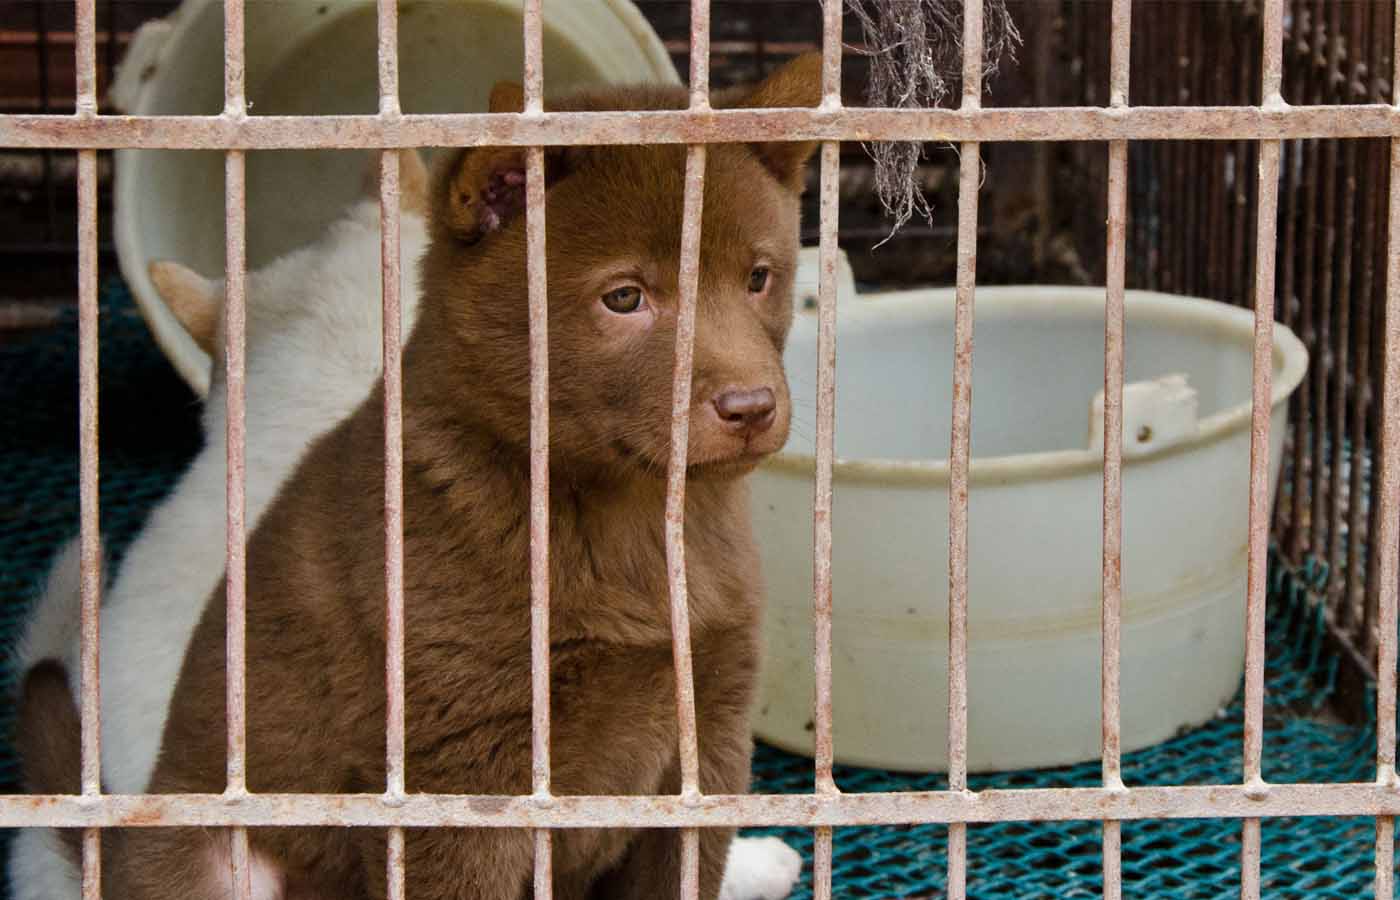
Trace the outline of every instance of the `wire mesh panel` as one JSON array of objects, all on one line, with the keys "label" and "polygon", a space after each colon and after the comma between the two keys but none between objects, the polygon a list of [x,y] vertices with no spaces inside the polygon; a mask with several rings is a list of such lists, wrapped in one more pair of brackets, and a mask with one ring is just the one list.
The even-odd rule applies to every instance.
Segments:
[{"label": "wire mesh panel", "polygon": [[[683,829],[681,896],[699,896],[698,828],[741,825],[796,826],[814,829],[817,897],[832,895],[833,827],[940,822],[947,825],[947,894],[967,896],[968,825],[1039,820],[1101,821],[1104,895],[1121,897],[1122,822],[1147,819],[1216,818],[1241,820],[1240,893],[1259,898],[1262,821],[1283,816],[1374,816],[1377,897],[1393,896],[1393,818],[1400,810],[1395,768],[1397,550],[1400,544],[1400,180],[1400,107],[1382,102],[1290,104],[1284,76],[1286,12],[1297,30],[1301,6],[1268,0],[1259,5],[1258,103],[1245,106],[1134,106],[1128,101],[1133,20],[1129,0],[1111,3],[1107,106],[997,108],[982,104],[983,3],[964,2],[962,96],[956,109],[861,109],[841,99],[841,3],[824,0],[822,102],[816,109],[711,110],[708,0],[690,6],[690,100],[683,110],[574,114],[543,110],[541,0],[524,3],[525,105],[521,114],[405,115],[398,109],[396,2],[379,2],[379,112],[340,118],[247,115],[243,1],[227,0],[225,10],[224,111],[218,116],[136,117],[97,114],[95,0],[81,0],[75,9],[75,111],[0,114],[0,146],[77,152],[82,520],[82,795],[0,798],[0,826],[83,827],[84,896],[100,896],[99,828],[189,826],[231,828],[235,896],[251,897],[247,828],[296,825],[388,827],[388,893],[402,897],[404,827],[535,828],[535,897],[549,897],[552,828],[645,827]],[[246,152],[290,147],[380,149],[384,333],[386,710],[386,784],[383,794],[324,795],[248,793],[246,772],[244,444]],[[967,767],[967,715],[968,506],[979,199],[984,143],[1107,141],[1102,660],[1102,778],[1093,786],[970,789]],[[425,145],[526,147],[530,346],[532,793],[506,799],[404,792],[402,396],[396,148]],[[219,795],[112,796],[100,793],[98,704],[97,151],[122,147],[222,150],[225,154],[227,439],[227,789]],[[582,144],[687,144],[665,537],[675,674],[680,794],[657,796],[557,796],[551,793],[549,747],[549,440],[543,147]],[[1121,614],[1121,437],[1130,163],[1136,142],[1185,140],[1254,146],[1253,357],[1245,691],[1243,700],[1242,779],[1233,784],[1124,786],[1119,752],[1119,630]],[[687,439],[707,146],[757,136],[821,142],[819,331],[814,610],[816,788],[808,795],[704,795],[700,787],[684,542]],[[855,794],[836,789],[831,729],[831,475],[834,441],[837,210],[841,143],[866,140],[947,141],[960,146],[950,472],[948,780],[946,789]],[[1374,625],[1377,674],[1376,778],[1339,784],[1269,784],[1264,774],[1265,583],[1270,523],[1268,478],[1269,422],[1281,183],[1287,147],[1309,139],[1389,141],[1386,248],[1385,317],[1376,323],[1383,390],[1378,412],[1378,480],[1369,545],[1375,599],[1358,618]],[[1332,488],[1329,525],[1307,524],[1308,540],[1341,543],[1339,491]],[[1313,516],[1328,460],[1348,459],[1313,442]],[[1310,399],[1318,411],[1339,406],[1324,385]],[[1313,52],[1338,72],[1339,50]],[[1335,7],[1315,8],[1339,30]],[[1391,41],[1400,18],[1387,2]],[[1200,262],[1183,249],[1182,272]],[[1305,522],[1289,520],[1295,539]]]}]

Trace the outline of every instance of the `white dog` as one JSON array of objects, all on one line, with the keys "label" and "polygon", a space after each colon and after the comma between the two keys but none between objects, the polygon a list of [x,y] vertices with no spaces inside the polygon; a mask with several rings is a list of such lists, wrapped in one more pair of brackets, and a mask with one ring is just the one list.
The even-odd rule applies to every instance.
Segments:
[{"label": "white dog", "polygon": [[[129,795],[144,791],[155,764],[169,704],[187,644],[206,599],[223,577],[225,558],[226,393],[222,373],[222,287],[175,263],[154,263],[150,272],[163,298],[200,345],[216,359],[203,416],[206,444],[168,497],[153,510],[104,599],[101,624],[102,771],[104,791]],[[246,317],[246,522],[250,532],[309,444],[357,408],[381,374],[382,336],[379,209],[377,199],[360,199],[315,242],[247,275]],[[78,550],[74,540],[60,551],[21,644],[17,665],[22,673],[45,658],[62,662],[78,692],[79,644]],[[18,834],[11,850],[9,874],[12,900],[78,900],[81,874],[52,829],[25,829]],[[801,874],[801,856],[777,838],[746,838],[732,843],[721,900],[782,900]],[[426,245],[426,173],[416,152],[401,153],[401,292],[404,338],[411,332],[418,296],[418,259]]]}]

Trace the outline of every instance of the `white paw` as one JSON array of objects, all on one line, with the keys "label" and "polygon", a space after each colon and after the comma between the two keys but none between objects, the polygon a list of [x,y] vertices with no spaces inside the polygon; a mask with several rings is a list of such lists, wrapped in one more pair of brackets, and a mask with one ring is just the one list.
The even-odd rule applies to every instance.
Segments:
[{"label": "white paw", "polygon": [[749,838],[739,837],[731,842],[720,894],[720,900],[782,900],[788,896],[801,875],[803,861],[801,855],[777,837],[763,837]]}]

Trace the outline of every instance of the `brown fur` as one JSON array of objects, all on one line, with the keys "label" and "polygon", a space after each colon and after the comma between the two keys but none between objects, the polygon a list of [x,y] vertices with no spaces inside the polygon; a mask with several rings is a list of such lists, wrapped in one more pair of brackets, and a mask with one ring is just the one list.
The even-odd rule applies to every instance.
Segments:
[{"label": "brown fur", "polygon": [[[553,791],[567,796],[675,793],[679,788],[670,623],[663,532],[685,149],[662,146],[569,148],[548,153],[551,649]],[[433,242],[423,262],[424,306],[404,357],[407,786],[410,791],[526,795],[530,790],[528,358],[524,218],[511,209],[490,229],[468,208],[486,196],[486,179],[519,169],[519,150],[484,149],[446,153],[433,180]],[[812,144],[712,145],[708,155],[691,415],[685,537],[703,792],[730,795],[747,789],[751,747],[747,722],[756,678],[761,583],[742,476],[786,440],[789,410],[780,354],[791,322],[801,173]],[[380,792],[384,786],[383,398],[377,389],[356,413],[313,446],[251,537],[248,548],[248,783],[254,792]],[[218,792],[225,785],[225,618],[222,586],[212,595],[185,659],[151,788],[155,792]],[[524,830],[412,830],[407,837],[408,894],[416,900],[528,897],[533,841]],[[680,876],[678,831],[564,830],[553,839],[556,897],[675,897]],[[251,832],[254,855],[285,874],[287,897],[384,898],[385,835],[373,829],[262,829]],[[218,830],[134,829],[109,854],[106,897],[127,900],[218,898],[227,885],[205,882],[211,859],[226,858],[227,836]],[[790,64],[757,89],[717,99],[730,104],[812,106],[819,100],[819,61],[811,55]],[[777,402],[775,423],[762,433],[735,433],[714,411],[718,393],[769,387]],[[556,109],[679,108],[686,102],[682,89],[641,88],[587,93],[558,103]],[[598,300],[619,282],[642,284],[656,313],[649,323],[605,312]],[[731,831],[713,828],[701,837],[701,897],[717,896]],[[751,271],[763,261],[773,273],[765,296],[747,293]]]},{"label": "brown fur", "polygon": [[[65,669],[57,660],[43,659],[26,673],[22,683],[16,718],[20,726],[16,730],[13,740],[20,759],[24,790],[34,794],[77,794],[81,792],[81,720],[70,690]],[[74,829],[59,829],[65,850],[76,865],[81,855],[81,831]]]}]

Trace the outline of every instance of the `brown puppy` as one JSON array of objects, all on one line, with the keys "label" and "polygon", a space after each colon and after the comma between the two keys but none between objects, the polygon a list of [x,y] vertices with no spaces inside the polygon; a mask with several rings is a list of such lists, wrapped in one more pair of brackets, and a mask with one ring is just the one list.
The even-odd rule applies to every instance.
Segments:
[{"label": "brown puppy", "polygon": [[[547,158],[551,456],[552,789],[559,794],[615,795],[679,791],[671,638],[663,532],[685,151],[681,146],[560,148]],[[423,309],[404,356],[407,786],[413,793],[528,794],[530,782],[528,359],[522,150],[490,148],[443,154],[432,187],[433,237],[423,264]],[[761,584],[742,476],[785,443],[790,413],[781,355],[791,319],[802,171],[813,144],[777,142],[713,146],[708,155],[692,399],[685,534],[703,792],[745,792],[750,768],[749,710],[756,675]],[[353,416],[314,445],[253,533],[248,546],[248,784],[254,792],[381,792],[385,784],[382,395],[376,390]],[[184,661],[151,788],[155,792],[218,792],[225,782],[224,593],[213,594]],[[258,898],[383,898],[385,835],[370,829],[264,829],[251,832]],[[528,897],[533,841],[524,830],[430,830],[408,833],[408,893],[415,900]],[[554,836],[557,897],[661,898],[676,895],[680,877],[678,831],[573,830]],[[201,900],[229,896],[228,837],[223,831],[131,829],[110,848],[108,898]],[[819,101],[819,58],[798,58],[755,88],[717,98],[717,106],[811,107]],[[591,92],[551,105],[569,110],[683,108],[683,89],[638,89]],[[716,897],[731,833],[716,828],[701,838],[701,896]],[[518,88],[493,92],[493,109],[518,108]]]}]

